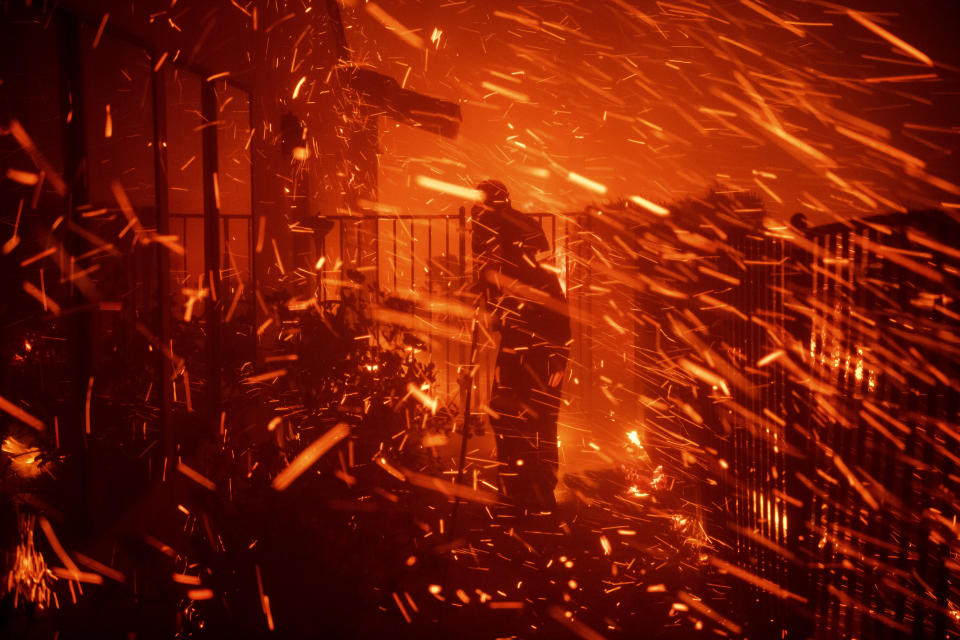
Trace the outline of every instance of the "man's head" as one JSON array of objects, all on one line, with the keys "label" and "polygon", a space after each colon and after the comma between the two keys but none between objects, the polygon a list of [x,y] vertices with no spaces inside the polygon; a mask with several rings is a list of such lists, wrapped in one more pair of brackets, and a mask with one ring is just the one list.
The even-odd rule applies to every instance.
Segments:
[{"label": "man's head", "polygon": [[502,182],[495,180],[486,180],[477,185],[477,190],[483,192],[484,196],[483,205],[488,208],[493,209],[497,209],[505,206],[509,207],[511,203],[508,190]]},{"label": "man's head", "polygon": [[[484,180],[476,188],[484,194],[484,201],[473,210],[474,225],[480,225],[480,228],[474,227],[475,238],[498,239],[487,250],[503,251],[507,247],[524,252],[532,257],[538,252],[549,249],[549,245],[540,223],[536,217],[524,214],[513,209],[508,190],[502,182],[495,180]],[[481,222],[481,209],[497,214]]]}]

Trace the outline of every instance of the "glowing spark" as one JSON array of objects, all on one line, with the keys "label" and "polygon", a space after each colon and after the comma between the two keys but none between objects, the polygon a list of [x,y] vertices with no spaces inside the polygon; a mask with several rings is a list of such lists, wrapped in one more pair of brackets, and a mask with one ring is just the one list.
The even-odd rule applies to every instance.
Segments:
[{"label": "glowing spark", "polygon": [[608,190],[606,186],[598,182],[592,180],[574,172],[569,172],[567,178],[569,181],[582,187],[599,195],[605,195]]},{"label": "glowing spark", "polygon": [[23,286],[24,291],[36,299],[44,306],[44,310],[49,310],[55,315],[59,315],[61,311],[60,307],[57,303],[47,296],[43,290],[39,289],[29,281],[24,281]]},{"label": "glowing spark", "polygon": [[255,565],[256,577],[257,578],[258,592],[260,596],[261,604],[261,608],[267,620],[268,629],[272,631],[275,627],[270,604],[269,598],[265,593],[263,587],[261,574],[259,565]]},{"label": "glowing spark", "polygon": [[481,84],[483,88],[494,93],[497,93],[517,102],[526,103],[530,101],[527,95],[484,80]]},{"label": "glowing spark", "polygon": [[423,175],[417,175],[414,180],[417,185],[423,188],[471,201],[482,201],[484,197],[484,193],[480,190],[468,188],[434,179]]},{"label": "glowing spark", "polygon": [[606,555],[610,555],[612,551],[612,547],[609,541],[606,536],[600,536],[600,542],[605,556]]},{"label": "glowing spark", "polygon": [[344,423],[339,423],[324,434],[305,449],[282,471],[274,479],[272,485],[275,490],[283,492],[297,478],[330,449],[350,433],[350,427]]},{"label": "glowing spark", "polygon": [[753,574],[725,561],[715,557],[710,557],[708,561],[722,571],[725,572],[768,592],[777,597],[783,599],[793,599],[806,604],[807,599],[784,589],[775,583],[769,580]]},{"label": "glowing spark", "polygon": [[39,431],[44,431],[45,427],[44,423],[5,398],[0,395],[0,409],[21,422]]},{"label": "glowing spark", "polygon": [[153,72],[158,72],[164,63],[168,56],[168,52],[163,52],[155,64],[153,68]]},{"label": "glowing spark", "polygon": [[773,362],[785,354],[785,350],[779,349],[781,350],[776,350],[758,360],[756,365],[759,367],[763,367]]},{"label": "glowing spark", "polygon": [[723,35],[719,35],[718,39],[722,41],[727,42],[757,56],[763,56],[762,52],[737,41],[727,37]]},{"label": "glowing spark", "polygon": [[296,100],[298,97],[301,89],[308,77],[303,76],[298,82],[294,90],[292,95],[292,99]]},{"label": "glowing spark", "polygon": [[423,38],[407,28],[395,18],[384,10],[376,2],[368,2],[365,6],[365,10],[388,30],[394,32],[398,37],[411,46],[418,49],[423,49],[425,45]]},{"label": "glowing spark", "polygon": [[905,53],[929,66],[934,66],[933,61],[925,54],[878,25],[861,13],[852,9],[847,9],[848,15],[857,22],[880,37],[886,40],[901,50]]},{"label": "glowing spark", "polygon": [[[382,468],[387,472],[402,482],[406,481],[407,477],[399,470],[388,462],[386,458],[382,456],[377,456],[375,460],[376,464]],[[426,476],[431,478],[431,476]]]},{"label": "glowing spark", "polygon": [[696,364],[685,358],[681,358],[678,362],[679,365],[693,375],[714,387],[722,389],[726,395],[731,395],[724,380],[712,372]]},{"label": "glowing spark", "polygon": [[439,402],[437,398],[432,397],[423,392],[418,385],[412,383],[408,383],[408,393],[412,395],[434,415],[436,414]]},{"label": "glowing spark", "polygon": [[103,577],[95,573],[79,571],[73,571],[60,567],[54,567],[50,569],[51,573],[59,578],[93,584],[103,584]]},{"label": "glowing spark", "polygon": [[117,181],[111,182],[111,190],[122,211],[128,222],[127,226],[119,232],[118,236],[122,238],[131,227],[138,231],[142,230],[139,220],[126,193],[121,184]]},{"label": "glowing spark", "polygon": [[199,586],[201,584],[201,580],[200,576],[189,575],[180,573],[173,573],[172,578],[173,582],[180,584],[195,586]]},{"label": "glowing spark", "polygon": [[177,467],[178,471],[195,482],[208,490],[213,491],[216,489],[215,483],[210,480],[205,476],[201,474],[184,463],[180,462]]},{"label": "glowing spark", "polygon": [[408,481],[412,484],[426,489],[443,493],[450,497],[487,504],[494,504],[499,500],[496,493],[490,491],[474,489],[469,486],[456,484],[438,477],[413,471],[405,468],[401,471],[394,468],[387,463],[385,458],[377,457],[377,463],[387,471],[399,479]]},{"label": "glowing spark", "polygon": [[749,0],[741,0],[742,4],[759,14],[767,18],[771,21],[799,37],[805,37],[805,32],[764,8]]},{"label": "glowing spark", "polygon": [[937,79],[939,77],[935,74],[913,74],[911,75],[884,76],[864,78],[864,82],[871,84],[884,83],[909,82],[916,81]]},{"label": "glowing spark", "polygon": [[85,424],[85,433],[89,435],[91,432],[91,409],[92,391],[94,382],[94,378],[92,375],[88,380],[85,398],[84,414]]},{"label": "glowing spark", "polygon": [[21,124],[15,119],[11,119],[9,126],[10,132],[24,151],[30,156],[37,168],[41,170],[45,176],[47,181],[51,184],[59,195],[66,195],[66,184],[58,173],[36,146]]},{"label": "glowing spark", "polygon": [[95,571],[117,582],[121,583],[125,582],[125,575],[121,572],[79,552],[73,553],[77,561]]},{"label": "glowing spark", "polygon": [[605,640],[604,636],[582,622],[578,620],[574,620],[571,613],[558,606],[554,605],[549,608],[549,613],[552,618],[558,622],[566,626],[570,631],[584,640]]},{"label": "glowing spark", "polygon": [[838,455],[834,455],[833,458],[835,465],[847,479],[849,483],[861,496],[867,504],[871,506],[875,510],[879,508],[879,504],[876,500],[850,470]]},{"label": "glowing spark", "polygon": [[630,196],[629,200],[635,204],[659,216],[667,216],[671,213],[668,209],[639,196]]},{"label": "glowing spark", "polygon": [[34,186],[39,183],[40,177],[38,174],[16,169],[11,167],[6,170],[6,177],[11,180],[27,186]]},{"label": "glowing spark", "polygon": [[395,591],[392,595],[396,604],[400,611],[403,617],[408,624],[413,622],[410,617],[396,592]]},{"label": "glowing spark", "polygon": [[735,635],[740,635],[742,631],[742,627],[722,616],[702,602],[701,600],[680,590],[678,597],[683,603],[697,611],[701,614],[713,620],[726,628]]},{"label": "glowing spark", "polygon": [[754,178],[757,185],[778,204],[782,204],[783,202],[779,195],[775,192],[757,177]]},{"label": "glowing spark", "polygon": [[50,523],[44,516],[39,516],[39,522],[44,533],[54,551],[71,575],[69,577],[76,579],[80,573],[78,567],[66,552],[56,535]]},{"label": "glowing spark", "polygon": [[100,22],[94,39],[92,43],[92,49],[96,49],[102,37],[106,25],[110,15],[108,11],[103,16]]},{"label": "glowing spark", "polygon": [[287,375],[288,371],[287,369],[277,369],[246,378],[245,381],[248,384],[254,384]]},{"label": "glowing spark", "polygon": [[699,265],[697,270],[702,273],[731,284],[737,287],[741,283],[740,279],[730,275],[710,268],[703,265]]},{"label": "glowing spark", "polygon": [[235,294],[225,317],[225,321],[228,323],[230,322],[237,307],[244,291],[244,287],[242,282],[240,282],[236,290]]},{"label": "glowing spark", "polygon": [[105,119],[104,138],[111,138],[113,133],[113,125],[112,120],[111,109],[110,104],[107,104],[105,110]]},{"label": "glowing spark", "polygon": [[908,164],[921,168],[925,168],[925,162],[892,146],[877,140],[873,139],[841,126],[836,127],[837,132],[875,150],[890,156]]},{"label": "glowing spark", "polygon": [[665,38],[667,37],[658,25],[658,24],[645,14],[641,12],[635,7],[622,0],[611,0],[613,4],[615,4],[628,13],[650,27],[655,29]]}]

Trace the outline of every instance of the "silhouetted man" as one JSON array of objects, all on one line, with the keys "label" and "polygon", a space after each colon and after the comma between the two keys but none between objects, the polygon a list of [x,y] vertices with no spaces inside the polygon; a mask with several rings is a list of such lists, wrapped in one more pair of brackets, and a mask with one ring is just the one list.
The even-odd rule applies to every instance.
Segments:
[{"label": "silhouetted man", "polygon": [[472,246],[477,268],[478,283],[501,339],[489,406],[497,416],[490,419],[496,435],[502,491],[511,502],[526,511],[552,511],[556,506],[554,492],[557,482],[558,460],[557,426],[563,377],[566,366],[571,333],[567,303],[557,275],[537,262],[536,253],[550,249],[546,237],[538,221],[513,209],[505,185],[489,179],[478,186],[485,196],[483,203],[472,210]]}]

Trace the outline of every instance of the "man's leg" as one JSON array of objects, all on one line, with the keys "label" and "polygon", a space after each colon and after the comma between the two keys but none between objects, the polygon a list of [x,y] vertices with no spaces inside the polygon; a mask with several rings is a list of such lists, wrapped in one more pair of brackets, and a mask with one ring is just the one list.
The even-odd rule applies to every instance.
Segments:
[{"label": "man's leg", "polygon": [[567,351],[562,349],[535,349],[529,353],[529,366],[531,378],[537,382],[530,392],[530,404],[536,416],[531,425],[536,436],[537,444],[537,464],[533,480],[535,492],[542,510],[553,511],[556,507],[555,489],[558,483],[559,461],[558,433],[557,429],[561,399],[563,377],[567,360]]},{"label": "man's leg", "polygon": [[531,404],[538,414],[531,424],[535,434],[537,447],[536,463],[531,480],[536,497],[541,510],[552,511],[557,507],[554,492],[558,482],[559,460],[557,425],[559,410],[559,396],[548,395],[538,390],[534,390]]},{"label": "man's leg", "polygon": [[557,507],[554,492],[557,483],[558,463],[557,424],[560,402],[560,386],[563,376],[553,376],[552,351],[531,348],[518,353],[501,353],[498,359],[497,375],[491,395],[490,408],[499,415],[490,421],[496,434],[501,484],[506,497],[514,504],[529,512],[552,511]]},{"label": "man's leg", "polygon": [[501,353],[498,357],[496,374],[489,403],[490,408],[497,415],[490,420],[496,436],[499,478],[502,492],[510,502],[521,508],[527,508],[531,500],[529,479],[531,464],[536,462],[537,451],[535,434],[531,434],[519,392],[523,390],[525,382],[519,357],[515,354]]}]

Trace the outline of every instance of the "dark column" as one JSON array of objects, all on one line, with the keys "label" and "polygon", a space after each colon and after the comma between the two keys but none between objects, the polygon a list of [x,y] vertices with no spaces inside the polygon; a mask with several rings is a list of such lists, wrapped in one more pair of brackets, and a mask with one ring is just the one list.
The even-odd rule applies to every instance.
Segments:
[{"label": "dark column", "polygon": [[207,331],[206,407],[207,427],[211,436],[218,433],[221,407],[221,328],[222,292],[220,286],[220,225],[217,140],[217,121],[218,115],[217,98],[213,82],[203,82],[201,107],[204,123],[202,131],[204,217],[204,262],[205,276],[210,293],[204,304],[205,308],[204,318]]},{"label": "dark column", "polygon": [[[87,458],[84,413],[87,385],[93,370],[92,328],[93,319],[89,301],[70,283],[69,288],[70,306],[80,309],[70,314],[65,324],[65,334],[69,340],[69,373],[72,383],[64,404],[59,412],[61,448],[67,456],[66,475],[75,479],[66,485],[75,497],[75,519],[81,530],[86,527],[87,513]],[[86,163],[86,143],[84,129],[83,68],[83,55],[79,34],[80,25],[76,17],[65,12],[58,12],[57,19],[60,46],[61,98],[61,113],[64,119],[64,174],[68,187],[64,216],[66,222],[58,227],[63,230],[63,250],[71,256],[79,255],[84,249],[78,235],[68,231],[77,207],[89,202]],[[71,268],[69,256],[62,256],[61,270],[66,276]],[[76,224],[83,224],[77,215]]]},{"label": "dark column", "polygon": [[[160,408],[160,428],[162,443],[162,457],[154,471],[156,477],[162,477],[165,459],[171,466],[176,456],[176,436],[171,418],[171,404],[173,368],[170,358],[174,355],[170,352],[171,326],[169,256],[168,249],[157,245],[157,304],[158,308],[157,331],[159,367],[158,396]],[[156,220],[157,234],[162,236],[169,235],[169,200],[167,176],[167,147],[165,73],[161,71],[153,73],[152,82],[154,121],[154,149]],[[152,61],[155,69],[158,59],[158,54],[155,50]]]},{"label": "dark column", "polygon": [[[813,496],[810,485],[817,478],[813,458],[815,445],[810,436],[810,390],[792,375],[787,375],[785,382],[784,399],[787,423],[784,434],[787,451],[785,474],[786,493],[791,499],[785,506],[788,524],[785,539],[787,549],[803,562],[813,563],[818,558],[814,553],[814,535],[809,526],[814,521]],[[801,640],[813,637],[815,602],[813,568],[795,562],[788,568],[786,589],[808,599],[808,606],[794,606],[788,623],[789,638]],[[785,294],[784,303],[803,303],[802,295],[812,292],[813,286],[811,267],[816,257],[792,244],[785,247],[788,254],[786,287],[793,295]],[[808,348],[812,328],[810,318],[803,313],[786,313],[784,324],[786,335],[800,342],[803,349]],[[810,362],[808,367],[813,368],[815,364]]]}]

